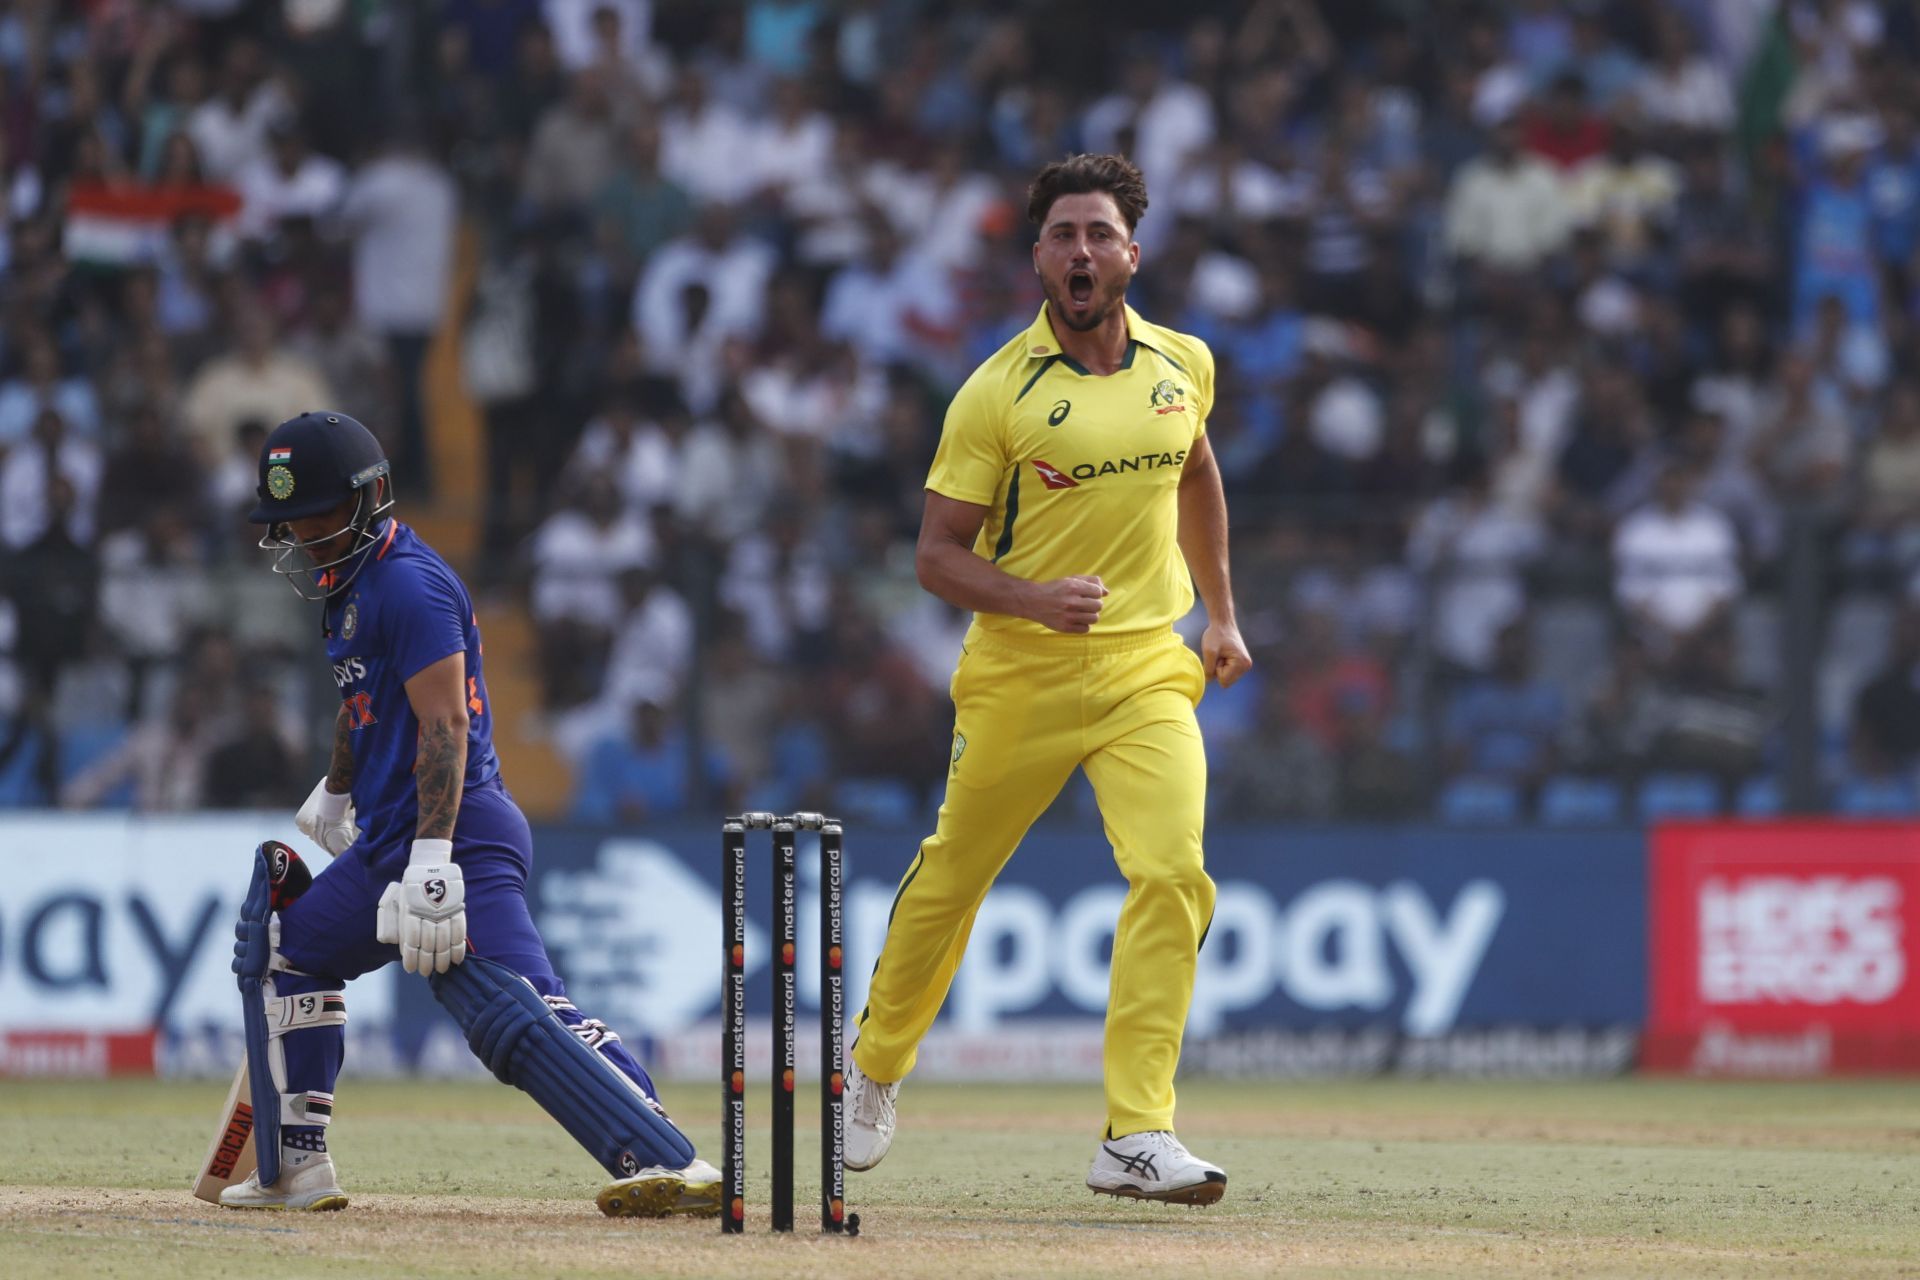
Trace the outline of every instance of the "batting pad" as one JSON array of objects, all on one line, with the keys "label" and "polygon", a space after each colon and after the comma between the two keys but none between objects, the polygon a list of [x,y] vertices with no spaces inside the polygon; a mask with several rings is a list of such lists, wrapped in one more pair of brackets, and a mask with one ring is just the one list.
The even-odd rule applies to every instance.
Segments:
[{"label": "batting pad", "polygon": [[281,997],[276,993],[271,972],[290,969],[277,951],[277,923],[271,918],[276,904],[292,903],[312,882],[294,851],[274,840],[256,847],[253,874],[237,926],[234,965],[242,998],[244,1038],[259,1183],[267,1187],[279,1179],[281,1124],[325,1126],[331,1121],[332,1096],[323,1092],[289,1092],[282,1037],[293,1030],[345,1024],[345,999],[337,992],[318,992]]},{"label": "batting pad", "polygon": [[694,1159],[694,1147],[629,1079],[572,1031],[527,980],[497,962],[469,954],[465,961],[429,978],[434,994],[466,1034],[471,1050],[500,1080],[525,1091],[616,1178],[629,1177],[650,1166],[681,1169]]}]

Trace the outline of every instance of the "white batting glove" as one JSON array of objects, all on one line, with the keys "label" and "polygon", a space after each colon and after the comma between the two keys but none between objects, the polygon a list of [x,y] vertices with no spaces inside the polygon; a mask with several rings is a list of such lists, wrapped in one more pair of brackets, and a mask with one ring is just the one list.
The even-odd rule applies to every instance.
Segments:
[{"label": "white batting glove", "polygon": [[463,873],[451,857],[452,841],[415,839],[412,844],[409,865],[401,880],[388,885],[379,902],[375,939],[399,946],[403,968],[419,974],[443,973],[466,957],[466,920]]},{"label": "white batting glove", "polygon": [[296,815],[297,828],[328,853],[338,857],[360,838],[351,794],[336,794],[328,790],[324,777],[315,787]]}]

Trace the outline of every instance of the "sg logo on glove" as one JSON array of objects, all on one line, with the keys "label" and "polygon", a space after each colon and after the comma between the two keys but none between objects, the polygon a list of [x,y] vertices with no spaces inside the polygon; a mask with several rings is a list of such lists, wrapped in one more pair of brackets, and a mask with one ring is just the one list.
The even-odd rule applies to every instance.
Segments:
[{"label": "sg logo on glove", "polygon": [[445,880],[436,878],[426,881],[422,888],[428,900],[437,905],[441,904],[446,897],[447,887]]}]

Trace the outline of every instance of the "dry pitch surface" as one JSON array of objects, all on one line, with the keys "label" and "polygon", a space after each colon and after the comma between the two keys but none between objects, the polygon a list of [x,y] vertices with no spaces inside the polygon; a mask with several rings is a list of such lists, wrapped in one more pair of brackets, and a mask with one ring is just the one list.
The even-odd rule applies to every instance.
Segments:
[{"label": "dry pitch surface", "polygon": [[[1363,1275],[1909,1276],[1920,1274],[1920,1088],[1910,1083],[1733,1085],[1686,1082],[1524,1083],[1187,1083],[1182,1086],[1182,1134],[1232,1175],[1224,1203],[1200,1210],[1094,1198],[1082,1185],[1100,1109],[1093,1088],[909,1085],[902,1095],[902,1134],[884,1166],[848,1181],[866,1230],[858,1239],[818,1238],[816,1189],[800,1187],[801,1232],[787,1239],[765,1233],[765,1127],[753,1133],[758,1216],[744,1237],[722,1238],[712,1222],[604,1220],[592,1206],[598,1170],[520,1094],[492,1085],[345,1082],[331,1140],[353,1207],[335,1215],[225,1212],[193,1200],[185,1190],[225,1087],[216,1083],[0,1084],[0,1276],[278,1279],[299,1276],[661,1276],[881,1278],[997,1276],[1184,1277]],[[709,1152],[718,1134],[707,1086],[680,1086],[667,1096]],[[799,1168],[817,1170],[816,1124],[802,1101]]]}]

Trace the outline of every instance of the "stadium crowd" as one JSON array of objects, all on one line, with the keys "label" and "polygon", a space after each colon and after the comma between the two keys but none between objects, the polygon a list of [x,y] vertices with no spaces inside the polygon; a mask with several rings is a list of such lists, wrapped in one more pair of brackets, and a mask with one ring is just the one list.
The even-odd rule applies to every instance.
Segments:
[{"label": "stadium crowd", "polygon": [[1117,0],[358,0],[16,0],[0,6],[0,557],[0,803],[290,805],[311,775],[325,687],[312,685],[312,619],[257,565],[242,523],[264,430],[322,403],[360,416],[390,447],[404,510],[453,510],[429,463],[425,360],[435,337],[457,327],[460,384],[486,423],[478,557],[462,567],[487,601],[523,601],[540,640],[538,727],[574,765],[574,817],[623,822],[727,802],[905,816],[938,799],[948,729],[943,689],[967,619],[918,591],[911,561],[922,485],[948,395],[1038,310],[1023,184],[1044,161],[1075,150],[1128,152],[1150,183],[1135,307],[1211,343],[1220,368],[1211,428],[1235,522],[1236,586],[1256,673],[1201,705],[1221,817],[1599,821],[1637,814],[1778,809],[1788,583],[1813,581],[1824,626],[1816,726],[1830,801],[1848,812],[1910,812],[1920,740],[1920,616],[1906,612],[1920,537],[1920,6],[1894,0],[1533,0],[1196,3],[1181,13]]}]

